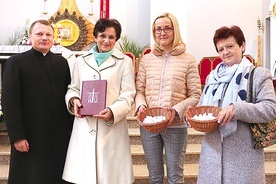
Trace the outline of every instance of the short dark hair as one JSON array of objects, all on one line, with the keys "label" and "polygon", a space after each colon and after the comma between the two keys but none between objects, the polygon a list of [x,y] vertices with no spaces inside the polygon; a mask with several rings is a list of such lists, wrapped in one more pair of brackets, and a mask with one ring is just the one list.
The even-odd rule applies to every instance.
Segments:
[{"label": "short dark hair", "polygon": [[93,32],[94,37],[97,37],[98,33],[104,32],[106,29],[107,28],[114,28],[116,33],[116,41],[120,39],[121,34],[122,30],[121,25],[118,20],[114,19],[113,19],[102,18],[98,20],[95,25]]},{"label": "short dark hair", "polygon": [[50,23],[49,21],[42,19],[41,20],[37,20],[31,24],[29,33],[31,33],[34,26],[38,23],[48,26],[50,26],[53,30],[54,32],[54,29]]},{"label": "short dark hair", "polygon": [[243,43],[245,43],[245,38],[243,33],[240,27],[233,25],[235,26],[228,27],[224,26],[216,30],[215,34],[213,38],[213,40],[217,53],[218,51],[218,50],[216,46],[217,42],[222,39],[226,39],[232,36],[234,37],[239,46],[242,46]]}]

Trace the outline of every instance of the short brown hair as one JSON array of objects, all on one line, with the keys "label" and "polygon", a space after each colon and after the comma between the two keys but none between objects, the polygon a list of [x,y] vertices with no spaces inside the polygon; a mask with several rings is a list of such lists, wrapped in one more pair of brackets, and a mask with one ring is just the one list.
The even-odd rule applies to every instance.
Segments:
[{"label": "short brown hair", "polygon": [[228,27],[224,26],[217,29],[213,38],[213,40],[217,53],[218,51],[218,50],[216,46],[217,42],[221,40],[222,39],[226,39],[232,36],[233,36],[236,41],[240,47],[244,42],[245,44],[245,38],[243,33],[240,27],[233,25],[235,26]]},{"label": "short brown hair", "polygon": [[41,20],[37,20],[31,24],[29,33],[31,34],[33,27],[38,23],[48,26],[50,26],[53,30],[54,32],[54,29],[50,23],[49,21],[42,19]]},{"label": "short brown hair", "polygon": [[121,25],[118,20],[114,19],[102,18],[98,20],[95,25],[93,32],[94,37],[97,37],[98,33],[101,33],[105,31],[107,27],[108,28],[114,28],[116,33],[116,41],[120,39],[121,34],[122,30]]}]

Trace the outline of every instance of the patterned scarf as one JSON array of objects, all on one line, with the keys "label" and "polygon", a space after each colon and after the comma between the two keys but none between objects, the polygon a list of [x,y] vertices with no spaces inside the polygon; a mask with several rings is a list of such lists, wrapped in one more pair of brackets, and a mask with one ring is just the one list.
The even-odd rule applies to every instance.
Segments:
[{"label": "patterned scarf", "polygon": [[99,66],[105,61],[112,55],[114,49],[109,50],[111,51],[105,52],[98,52],[98,48],[97,45],[95,45],[92,50],[92,51],[94,55],[94,57],[96,61],[98,66]]},{"label": "patterned scarf", "polygon": [[[227,67],[225,63],[221,62],[210,74],[209,76],[199,103],[198,106],[203,105],[210,105],[217,106],[223,108],[230,105],[230,103],[234,102],[245,101],[247,93],[246,90],[250,67],[254,65],[245,57],[243,57],[241,62],[230,67]],[[220,125],[219,128],[221,135],[222,139],[227,136],[236,131],[237,127],[237,120],[232,119],[227,125],[223,126]]]}]

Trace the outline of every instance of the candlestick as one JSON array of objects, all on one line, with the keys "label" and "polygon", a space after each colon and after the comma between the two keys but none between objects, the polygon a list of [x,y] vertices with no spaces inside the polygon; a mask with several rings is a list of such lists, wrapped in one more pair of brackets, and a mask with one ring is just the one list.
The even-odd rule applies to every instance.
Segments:
[{"label": "candlestick", "polygon": [[93,16],[93,1],[95,0],[90,0],[90,6],[88,15],[91,16]]},{"label": "candlestick", "polygon": [[43,9],[42,14],[46,15],[48,13],[47,10],[46,3],[47,5],[47,0],[44,0]]}]

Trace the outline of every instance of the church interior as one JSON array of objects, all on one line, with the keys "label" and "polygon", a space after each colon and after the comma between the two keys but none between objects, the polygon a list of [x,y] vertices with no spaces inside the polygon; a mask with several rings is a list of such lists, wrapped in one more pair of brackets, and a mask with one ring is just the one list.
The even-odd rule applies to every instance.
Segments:
[{"label": "church interior", "polygon": [[[93,30],[96,21],[101,18],[117,18],[121,23],[123,28],[122,37],[116,44],[118,48],[133,60],[133,64],[136,76],[139,66],[139,62],[144,55],[150,53],[153,40],[151,33],[151,21],[161,12],[169,11],[179,17],[180,26],[183,31],[182,34],[187,45],[187,51],[195,55],[198,65],[201,81],[201,85],[204,86],[206,77],[221,61],[213,46],[212,37],[215,29],[223,25],[239,25],[244,31],[247,42],[247,46],[245,56],[256,66],[264,67],[269,69],[273,77],[273,84],[276,91],[276,0],[242,0],[234,0],[230,2],[223,0],[211,0],[209,4],[203,0],[192,2],[180,0],[169,1],[165,0],[156,1],[140,0],[51,0],[41,0],[32,3],[26,2],[25,9],[30,9],[27,16],[24,17],[24,12],[19,10],[13,11],[21,15],[17,17],[7,17],[10,7],[20,7],[24,3],[7,2],[7,5],[1,5],[0,12],[1,27],[0,34],[0,81],[2,84],[3,72],[5,63],[10,56],[29,50],[32,47],[28,39],[28,35],[29,27],[33,20],[40,18],[47,19],[52,25],[54,29],[54,45],[51,50],[53,53],[61,55],[67,59],[71,72],[77,57],[88,52],[94,44]],[[141,144],[139,130],[139,126],[131,110],[128,116],[128,121],[134,172],[136,184],[140,184],[147,183],[148,175],[145,162],[145,158]],[[197,169],[201,143],[203,137],[202,133],[190,130],[189,135],[189,142],[186,155],[187,161],[184,166],[185,170],[185,182],[193,184],[196,183]],[[0,184],[6,184],[9,170],[8,166],[9,162],[10,146],[5,129],[4,120],[0,125]],[[265,167],[267,184],[275,183],[276,179],[276,145],[265,149],[265,154],[266,162]],[[120,47],[125,41],[131,42],[137,47],[133,50],[126,47]],[[1,95],[0,97],[0,108],[1,106]],[[236,7],[242,7],[240,10]]]}]

